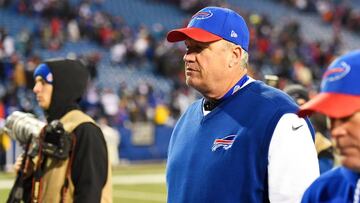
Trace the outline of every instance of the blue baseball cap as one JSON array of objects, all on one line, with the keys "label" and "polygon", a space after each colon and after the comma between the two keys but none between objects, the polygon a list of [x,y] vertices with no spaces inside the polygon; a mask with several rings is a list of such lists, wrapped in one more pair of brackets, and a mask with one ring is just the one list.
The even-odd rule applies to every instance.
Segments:
[{"label": "blue baseball cap", "polygon": [[301,106],[298,115],[303,117],[314,112],[318,112],[326,115],[332,118],[341,118],[349,116],[360,110],[360,49],[348,53],[338,58],[331,63],[323,75],[320,93],[313,98],[308,102]]},{"label": "blue baseball cap", "polygon": [[248,51],[249,41],[249,31],[246,23],[242,16],[232,10],[226,8],[214,7],[207,7],[202,9],[192,16],[191,20],[188,24],[186,28],[175,29],[170,31],[167,35],[167,40],[170,42],[176,42],[185,40],[188,38],[201,42],[210,42],[217,41],[223,39],[233,43],[241,46],[244,50]]},{"label": "blue baseball cap", "polygon": [[35,70],[34,73],[34,78],[38,77],[39,76],[44,79],[47,83],[52,84],[53,82],[53,75],[50,70],[50,69],[47,64],[44,63],[39,65],[38,66]]}]

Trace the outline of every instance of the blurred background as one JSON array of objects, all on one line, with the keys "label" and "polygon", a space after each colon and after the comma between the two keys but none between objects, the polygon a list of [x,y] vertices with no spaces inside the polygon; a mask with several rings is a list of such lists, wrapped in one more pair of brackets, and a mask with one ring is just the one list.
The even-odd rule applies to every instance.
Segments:
[{"label": "blurred background", "polygon": [[[0,0],[0,122],[4,122],[7,115],[16,110],[35,114],[39,119],[44,119],[41,109],[37,106],[32,89],[34,82],[32,76],[37,65],[47,59],[61,57],[82,59],[92,75],[81,105],[82,109],[98,121],[105,135],[114,169],[114,202],[166,202],[166,195],[164,171],[168,144],[174,124],[190,103],[200,97],[195,91],[185,86],[182,57],[186,50],[183,43],[171,44],[166,42],[165,35],[171,29],[185,26],[193,13],[206,6],[221,6],[230,8],[240,13],[246,20],[250,29],[250,75],[256,79],[262,80],[275,87],[283,89],[292,84],[299,84],[304,88],[310,98],[318,92],[319,82],[326,67],[337,55],[360,47],[360,2],[356,0],[171,0]],[[0,202],[4,202],[13,180],[12,167],[15,158],[22,150],[15,141],[4,135],[0,135],[0,169],[5,172],[0,173]],[[327,136],[326,128],[322,130],[323,135]]]}]

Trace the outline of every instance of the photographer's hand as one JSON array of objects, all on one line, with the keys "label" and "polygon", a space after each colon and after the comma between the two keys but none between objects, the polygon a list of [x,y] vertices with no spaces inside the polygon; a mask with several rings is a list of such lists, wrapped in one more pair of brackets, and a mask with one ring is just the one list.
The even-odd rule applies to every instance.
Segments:
[{"label": "photographer's hand", "polygon": [[15,163],[14,164],[14,170],[17,174],[18,173],[21,167],[22,162],[24,158],[24,154],[20,154],[17,158]]},{"label": "photographer's hand", "polygon": [[[25,165],[23,171],[24,177],[28,177],[33,173],[34,169],[34,165],[31,159],[27,159],[25,163]],[[22,154],[21,153],[17,158],[15,163],[14,164],[14,170],[17,174],[21,169],[22,163],[25,156],[23,152]]]}]

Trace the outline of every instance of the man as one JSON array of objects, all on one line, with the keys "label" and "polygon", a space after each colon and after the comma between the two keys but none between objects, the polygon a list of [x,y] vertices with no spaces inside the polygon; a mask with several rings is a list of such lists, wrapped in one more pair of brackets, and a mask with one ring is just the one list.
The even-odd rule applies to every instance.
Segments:
[{"label": "man", "polygon": [[169,146],[167,169],[168,202],[174,203],[181,202],[191,203],[206,202],[220,202],[224,203],[243,202],[299,202],[304,191],[319,174],[317,158],[309,123],[295,115],[298,108],[291,98],[284,93],[251,78],[247,74],[249,32],[246,23],[242,17],[230,9],[215,7],[207,7],[196,13],[192,18],[187,27],[170,31],[167,36],[169,42],[185,41],[187,50],[183,58],[185,66],[186,83],[201,93],[205,97],[193,103],[181,117],[175,126]]},{"label": "man", "polygon": [[33,90],[39,105],[44,110],[48,123],[58,119],[63,125],[65,130],[71,135],[73,143],[71,152],[66,160],[57,159],[40,150],[33,164],[34,168],[26,171],[35,171],[31,181],[32,183],[31,190],[25,191],[24,195],[25,202],[29,201],[34,202],[90,202],[111,202],[111,174],[107,152],[106,144],[102,133],[100,129],[91,118],[79,110],[78,102],[79,102],[88,82],[88,73],[86,69],[79,61],[64,59],[47,61],[37,67],[34,73],[35,83]]},{"label": "man", "polygon": [[308,102],[301,106],[299,113],[300,116],[308,115],[314,112],[318,112],[327,116],[330,121],[330,132],[332,137],[335,142],[335,147],[339,153],[342,166],[328,172],[319,177],[307,190],[303,197],[302,202],[359,202],[360,192],[360,113],[360,50],[356,50],[348,53],[340,57],[330,64],[323,76],[321,87],[321,92]]}]

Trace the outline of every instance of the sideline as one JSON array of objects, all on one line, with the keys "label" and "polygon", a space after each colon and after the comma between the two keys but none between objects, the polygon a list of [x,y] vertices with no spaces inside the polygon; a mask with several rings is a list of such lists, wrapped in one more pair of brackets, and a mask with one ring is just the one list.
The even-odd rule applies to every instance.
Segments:
[{"label": "sideline", "polygon": [[147,174],[145,175],[117,175],[112,177],[112,181],[113,185],[125,185],[144,184],[158,184],[165,183],[165,175],[163,174]]},{"label": "sideline", "polygon": [[115,197],[123,199],[136,200],[140,200],[148,202],[161,202],[165,203],[166,201],[166,195],[157,193],[143,192],[128,190],[113,190],[113,197]]},{"label": "sideline", "polygon": [[[112,184],[115,185],[127,185],[146,184],[158,184],[165,183],[165,175],[160,173],[156,174],[136,175],[117,175],[112,177]],[[12,186],[15,180],[13,179],[8,179],[4,180],[0,180],[0,190],[3,189],[10,189]]]}]

